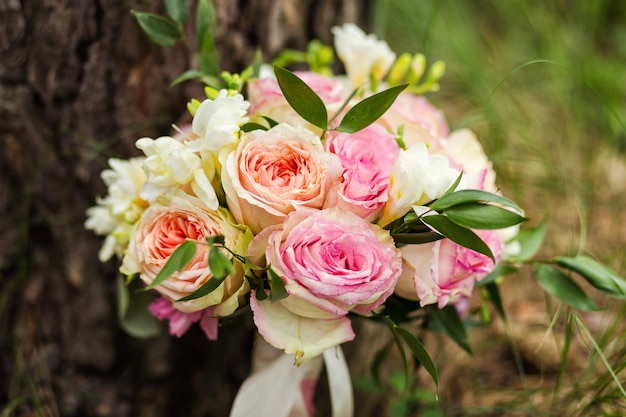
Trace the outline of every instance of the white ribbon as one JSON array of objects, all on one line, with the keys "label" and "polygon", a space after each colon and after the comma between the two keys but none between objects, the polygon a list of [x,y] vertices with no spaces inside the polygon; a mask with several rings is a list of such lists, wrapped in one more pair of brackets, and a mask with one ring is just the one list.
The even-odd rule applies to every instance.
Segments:
[{"label": "white ribbon", "polygon": [[[312,400],[314,388],[322,368],[322,357],[316,357],[299,366],[295,366],[293,355],[288,355],[272,347],[260,338],[253,349],[253,359],[251,375],[244,381],[237,394],[229,417],[312,417],[313,413]],[[338,346],[324,352],[323,357],[327,370],[330,394],[334,417],[352,417],[354,407],[351,381],[349,372],[342,349]]]},{"label": "white ribbon", "polygon": [[329,388],[333,412],[333,417],[352,417],[354,413],[354,407],[353,394],[350,373],[342,350],[340,346],[324,351],[323,355],[328,377]]}]

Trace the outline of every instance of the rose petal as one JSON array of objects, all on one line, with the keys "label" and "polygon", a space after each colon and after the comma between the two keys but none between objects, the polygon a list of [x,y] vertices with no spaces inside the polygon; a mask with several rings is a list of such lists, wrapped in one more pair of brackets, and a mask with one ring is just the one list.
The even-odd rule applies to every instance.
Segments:
[{"label": "rose petal", "polygon": [[355,336],[351,326],[350,320],[344,317],[330,320],[314,319],[309,319],[292,314],[279,303],[273,303],[267,300],[257,301],[254,291],[251,296],[251,305],[254,321],[260,333],[266,341],[275,347],[281,349],[290,354],[295,354],[295,362],[299,365],[319,355],[327,349],[345,342],[352,340]]}]

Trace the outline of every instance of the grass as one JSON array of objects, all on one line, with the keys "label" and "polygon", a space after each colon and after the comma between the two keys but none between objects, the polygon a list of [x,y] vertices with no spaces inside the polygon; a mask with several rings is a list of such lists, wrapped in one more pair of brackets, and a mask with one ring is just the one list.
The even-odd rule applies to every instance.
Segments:
[{"label": "grass", "polygon": [[[622,209],[626,204],[626,3],[617,0],[583,1],[481,0],[477,1],[439,0],[420,1],[378,0],[373,14],[377,36],[387,40],[395,52],[424,52],[430,62],[441,59],[447,63],[441,91],[428,97],[445,111],[452,129],[466,127],[476,131],[494,164],[503,192],[524,207],[533,225],[549,217],[548,237],[541,256],[587,252],[613,268],[623,276],[626,272],[626,217]],[[626,359],[624,325],[625,305],[598,297],[598,302],[607,309],[604,313],[584,314],[567,310],[554,300],[545,297],[528,271],[505,281],[502,291],[509,317],[509,326],[478,330],[471,334],[475,355],[472,359],[435,336],[427,340],[437,352],[436,360],[443,376],[439,394],[444,415],[464,416],[547,415],[558,416],[625,415],[626,399],[623,390]]]}]

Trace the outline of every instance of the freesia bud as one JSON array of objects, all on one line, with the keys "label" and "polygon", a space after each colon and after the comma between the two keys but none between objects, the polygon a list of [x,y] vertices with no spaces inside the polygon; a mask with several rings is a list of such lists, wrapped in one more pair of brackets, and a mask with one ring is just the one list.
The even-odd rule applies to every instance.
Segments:
[{"label": "freesia bud", "polygon": [[403,53],[396,61],[392,67],[389,74],[388,79],[390,85],[398,85],[402,83],[409,70],[411,62],[412,56],[408,53]]},{"label": "freesia bud", "polygon": [[413,56],[411,63],[411,68],[408,75],[407,80],[408,84],[413,84],[417,83],[424,73],[426,65],[426,57],[422,54],[417,54]]}]

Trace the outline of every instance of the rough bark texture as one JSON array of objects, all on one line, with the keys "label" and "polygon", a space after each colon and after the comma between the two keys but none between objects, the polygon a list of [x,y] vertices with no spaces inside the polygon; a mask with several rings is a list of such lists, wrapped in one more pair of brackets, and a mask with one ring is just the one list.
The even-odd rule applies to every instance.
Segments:
[{"label": "rough bark texture", "polygon": [[[253,331],[247,317],[234,318],[218,342],[209,342],[195,329],[177,341],[166,335],[149,341],[132,339],[121,331],[116,320],[116,263],[99,264],[96,256],[102,240],[83,229],[84,212],[105,189],[99,175],[110,156],[126,157],[138,154],[133,144],[138,137],[163,135],[184,112],[187,99],[200,95],[198,86],[190,83],[170,89],[169,82],[192,64],[183,47],[160,48],[150,43],[137,26],[129,10],[160,11],[161,3],[142,0],[0,0],[0,243],[0,407],[15,411],[10,415],[113,416],[226,416],[239,385],[248,373]],[[364,23],[366,2],[343,0],[214,0],[218,18],[217,44],[223,70],[239,71],[249,63],[258,45],[268,58],[284,47],[303,47],[312,36],[329,42],[329,27],[349,20]]]}]

